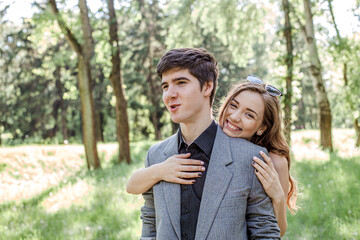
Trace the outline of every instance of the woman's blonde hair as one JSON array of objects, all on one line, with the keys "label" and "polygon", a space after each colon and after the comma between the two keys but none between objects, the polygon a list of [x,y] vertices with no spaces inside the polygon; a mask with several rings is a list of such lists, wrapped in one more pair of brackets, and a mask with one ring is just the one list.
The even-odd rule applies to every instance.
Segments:
[{"label": "woman's blonde hair", "polygon": [[250,91],[255,92],[261,95],[264,101],[265,106],[264,117],[262,124],[267,128],[261,136],[256,134],[249,140],[253,143],[264,147],[270,152],[272,152],[278,155],[283,156],[287,159],[289,174],[289,191],[287,197],[287,205],[293,214],[298,208],[296,204],[297,196],[297,184],[295,179],[290,174],[290,153],[289,146],[287,143],[283,134],[282,125],[281,108],[279,99],[277,96],[273,96],[268,93],[265,88],[265,84],[260,84],[248,82],[244,83],[235,84],[226,97],[219,109],[219,123],[223,128],[223,125],[225,114],[231,102],[237,95],[243,91]]}]

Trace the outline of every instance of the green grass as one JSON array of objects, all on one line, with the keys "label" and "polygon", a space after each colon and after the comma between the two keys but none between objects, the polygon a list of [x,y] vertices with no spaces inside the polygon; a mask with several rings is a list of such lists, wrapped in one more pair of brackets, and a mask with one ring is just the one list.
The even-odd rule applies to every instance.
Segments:
[{"label": "green grass", "polygon": [[4,171],[8,165],[4,163],[0,163],[0,172]]},{"label": "green grass", "polygon": [[288,214],[288,229],[283,239],[293,240],[292,239],[327,240],[332,239],[336,240],[347,239],[360,239],[360,157],[344,159],[332,154],[329,161],[305,160],[294,163],[292,167],[295,171],[295,175],[299,183],[300,189],[299,204],[301,208],[296,215]]},{"label": "green grass", "polygon": [[[140,210],[142,203],[142,197],[126,194],[125,189],[126,181],[133,171],[143,166],[143,162],[148,148],[153,142],[132,143],[132,152],[133,164],[115,164],[116,156],[102,162],[103,169],[90,172],[84,169],[67,178],[58,185],[44,191],[38,195],[18,203],[12,202],[0,204],[0,239],[12,240],[17,239],[117,239],[129,240],[138,239],[141,231]],[[341,158],[332,154],[330,161],[304,160],[292,164],[294,175],[298,180],[301,194],[299,198],[300,209],[295,216],[288,213],[288,229],[283,239],[288,240],[323,240],[360,239],[360,157],[354,158]],[[50,196],[60,192],[69,185],[74,185],[81,181],[85,182],[92,187],[89,193],[82,198],[82,202],[72,204],[69,208],[65,208],[53,213],[49,213],[42,204]]]},{"label": "green grass", "polygon": [[[19,203],[11,202],[0,204],[0,239],[4,239],[9,240],[14,239],[77,239],[81,240],[86,239],[122,239],[126,240],[139,239],[141,227],[140,216],[140,208],[143,202],[142,197],[126,194],[125,189],[127,180],[133,171],[143,166],[143,162],[146,156],[146,151],[153,142],[142,142],[132,144],[132,152],[133,164],[129,165],[125,164],[114,164],[116,156],[110,161],[103,163],[103,169],[90,172],[84,170],[77,173],[63,181],[57,186],[53,187],[30,199],[25,200]],[[60,191],[64,188],[71,184],[75,185],[78,181],[84,181],[92,187],[90,193],[82,198],[82,204],[74,204],[69,208],[60,210],[54,213],[47,212],[43,205],[44,200]]]}]

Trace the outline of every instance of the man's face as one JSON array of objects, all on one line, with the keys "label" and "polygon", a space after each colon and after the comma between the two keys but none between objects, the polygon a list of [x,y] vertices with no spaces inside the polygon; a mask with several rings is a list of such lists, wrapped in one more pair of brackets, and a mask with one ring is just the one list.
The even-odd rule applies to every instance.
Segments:
[{"label": "man's face", "polygon": [[189,70],[185,69],[172,69],[162,74],[162,82],[161,84],[163,92],[163,101],[171,116],[173,122],[178,123],[185,123],[183,124],[192,123],[198,121],[204,111],[209,108],[209,97],[211,93],[212,88],[212,84],[204,84],[204,85],[201,91],[200,87],[200,83],[197,78],[190,74]]}]

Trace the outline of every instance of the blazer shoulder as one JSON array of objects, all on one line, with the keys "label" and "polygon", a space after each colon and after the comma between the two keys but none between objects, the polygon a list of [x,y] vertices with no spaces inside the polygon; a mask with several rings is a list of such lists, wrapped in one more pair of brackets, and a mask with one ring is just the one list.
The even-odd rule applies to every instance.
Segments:
[{"label": "blazer shoulder", "polygon": [[233,138],[229,137],[230,141],[231,149],[236,152],[238,151],[243,152],[245,151],[246,152],[259,154],[260,151],[262,151],[266,153],[268,153],[266,148],[259,145],[257,145],[245,139],[241,138]]}]

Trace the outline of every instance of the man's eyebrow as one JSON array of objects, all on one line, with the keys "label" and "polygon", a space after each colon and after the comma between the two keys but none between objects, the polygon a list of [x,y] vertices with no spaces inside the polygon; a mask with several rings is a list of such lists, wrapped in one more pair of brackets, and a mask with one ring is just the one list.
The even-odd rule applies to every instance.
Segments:
[{"label": "man's eyebrow", "polygon": [[[170,80],[170,81],[175,82],[181,80],[189,80],[190,82],[190,79],[184,76],[180,76],[182,77],[178,77]],[[161,87],[166,84],[168,84],[168,82],[161,82]]]}]

